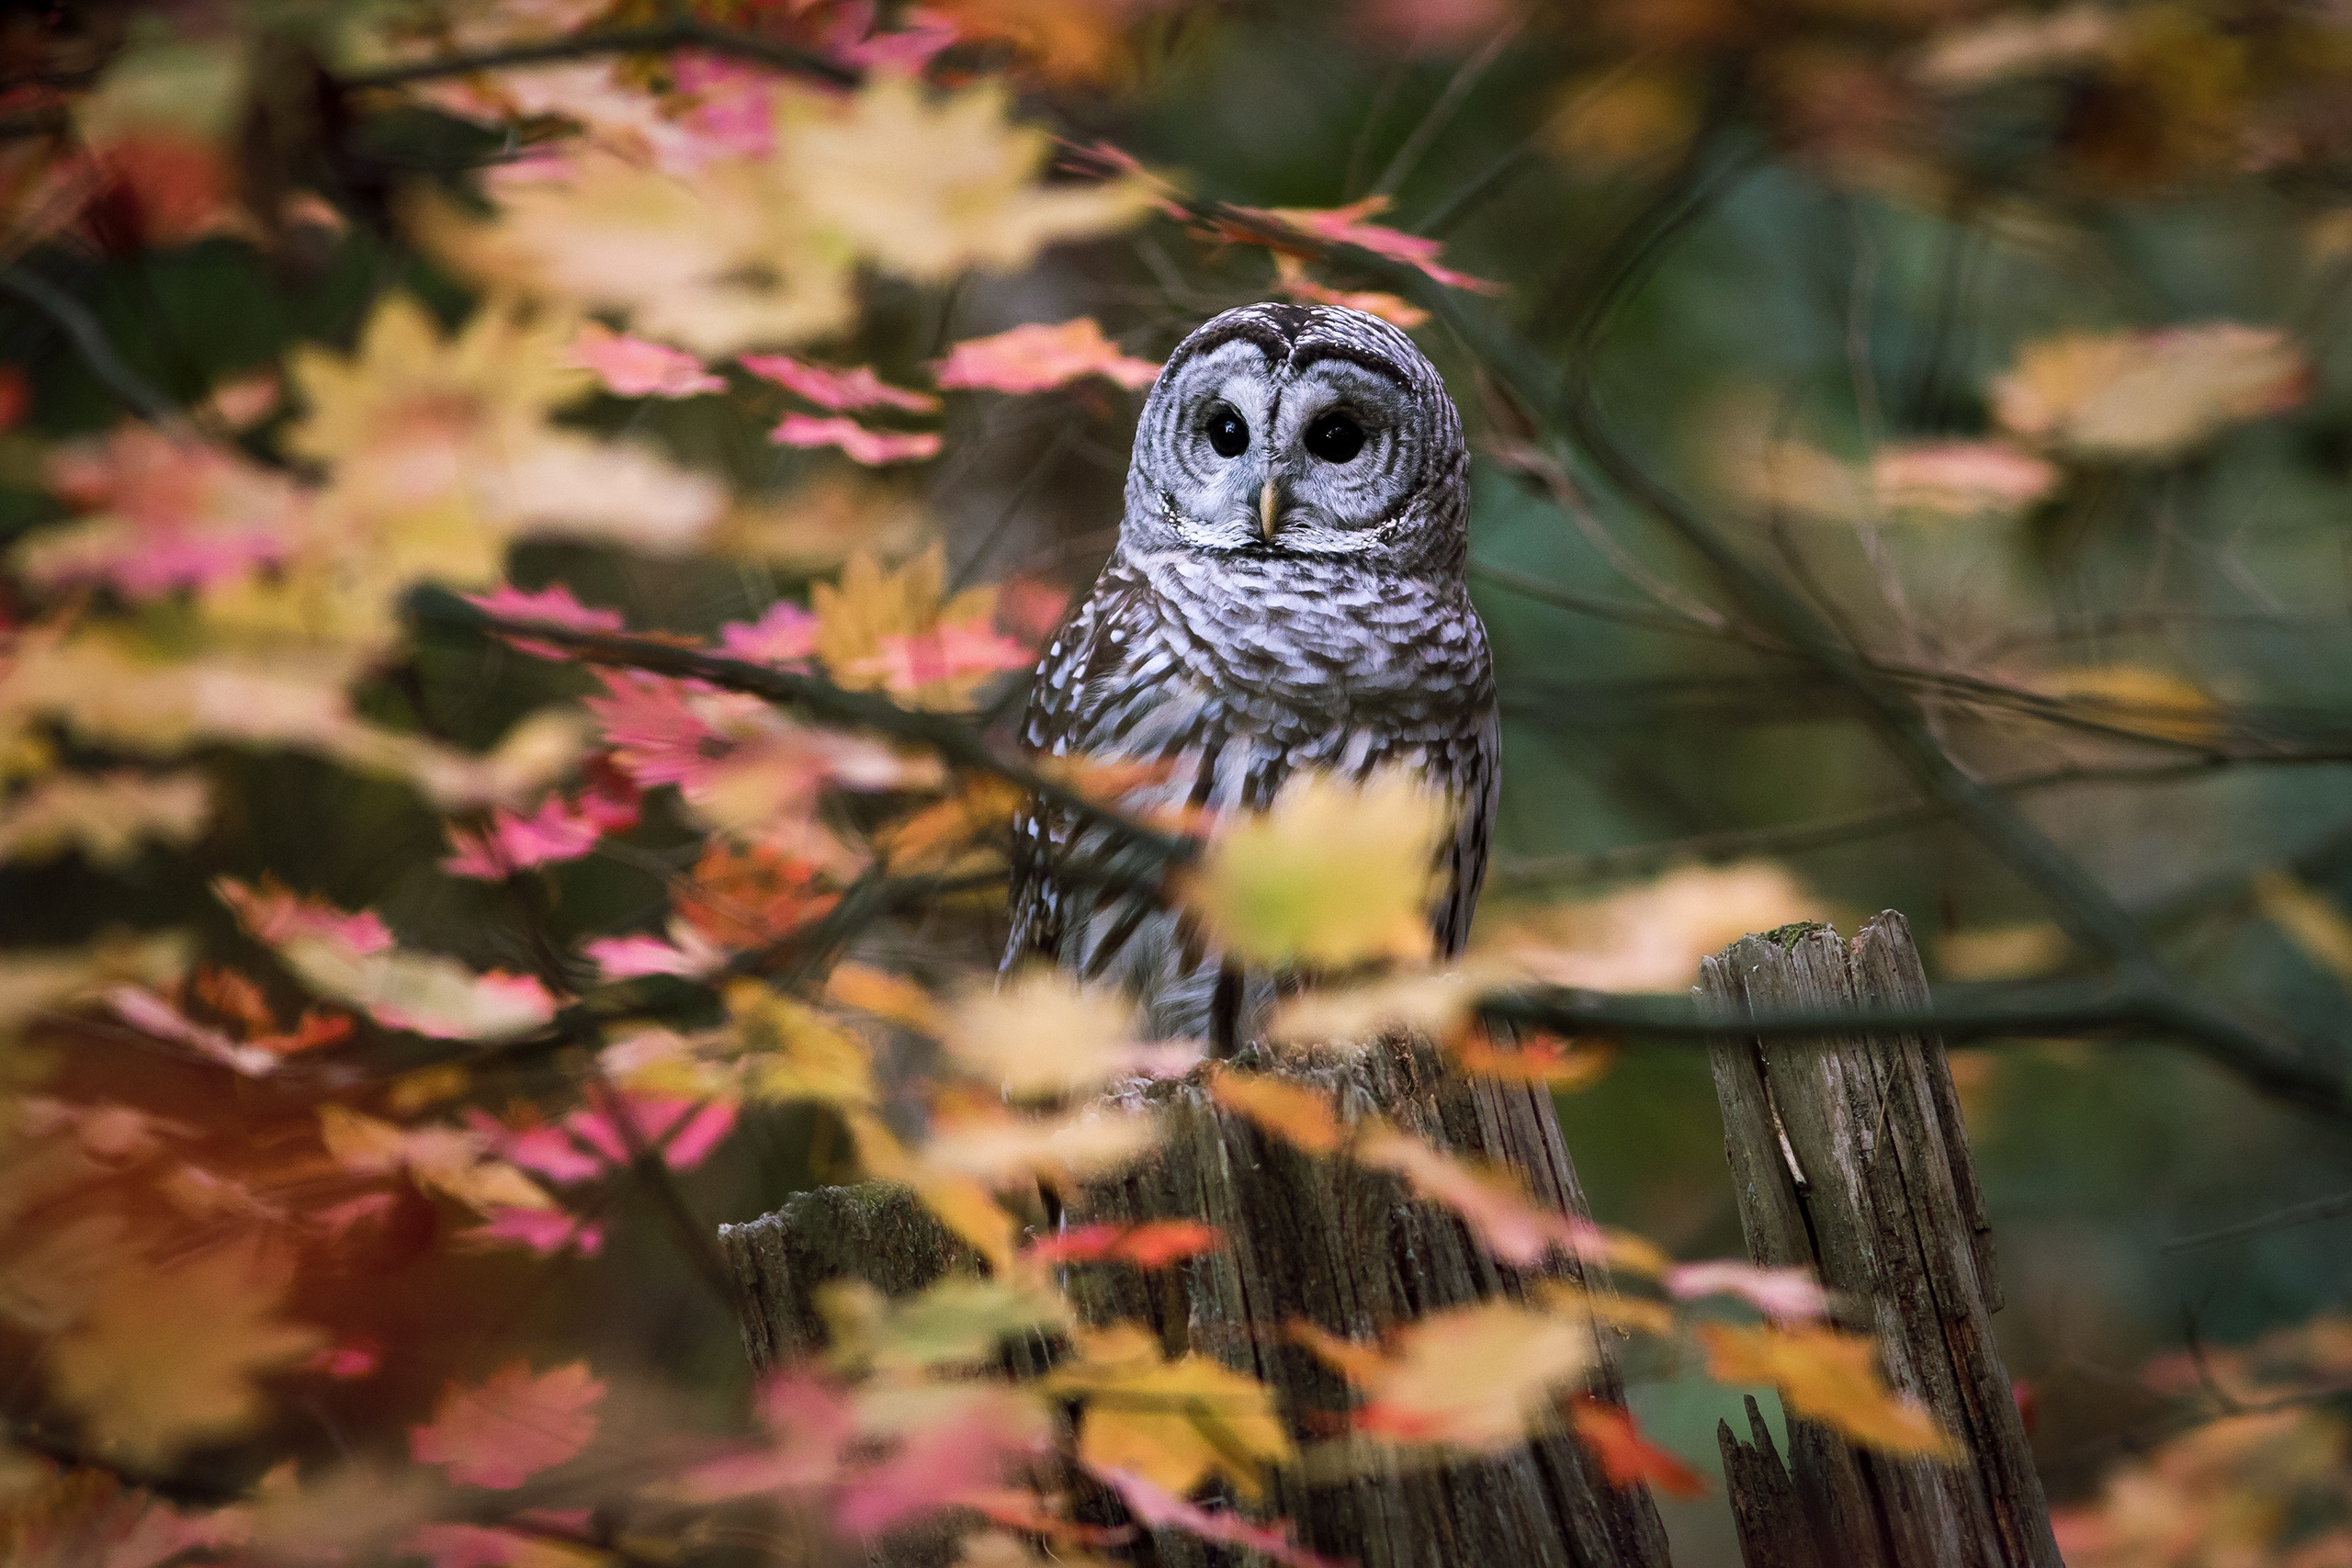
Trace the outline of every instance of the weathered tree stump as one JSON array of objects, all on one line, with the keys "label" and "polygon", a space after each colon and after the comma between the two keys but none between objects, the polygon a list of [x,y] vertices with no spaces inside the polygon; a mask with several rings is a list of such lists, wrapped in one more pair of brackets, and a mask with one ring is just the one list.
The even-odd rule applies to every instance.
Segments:
[{"label": "weathered tree stump", "polygon": [[[1488,1259],[1449,1213],[1408,1197],[1396,1178],[1340,1160],[1307,1157],[1216,1106],[1200,1077],[1136,1086],[1129,1092],[1169,1118],[1162,1150],[1137,1168],[1070,1194],[1069,1223],[1193,1217],[1218,1226],[1227,1245],[1170,1270],[1087,1268],[1073,1280],[1073,1294],[1089,1318],[1129,1317],[1153,1325],[1170,1351],[1200,1350],[1267,1382],[1303,1446],[1326,1437],[1348,1396],[1340,1379],[1283,1333],[1297,1318],[1350,1337],[1373,1337],[1430,1311],[1522,1289],[1522,1276]],[[1646,1491],[1612,1489],[1581,1445],[1559,1428],[1501,1456],[1443,1465],[1389,1462],[1339,1477],[1275,1476],[1270,1506],[1296,1523],[1305,1545],[1377,1568],[1667,1568],[1665,1536]],[[1541,1202],[1579,1215],[1585,1205],[1545,1091],[1452,1074],[1428,1045],[1399,1040],[1363,1052],[1271,1055],[1251,1047],[1234,1065],[1281,1073],[1332,1094],[1348,1118],[1376,1113],[1444,1148],[1505,1162],[1519,1169]],[[920,1287],[947,1262],[940,1235],[908,1201],[835,1192],[801,1195],[776,1214],[721,1231],[721,1247],[739,1281],[747,1348],[760,1367],[817,1346],[809,1293],[822,1280],[852,1273],[890,1292]],[[1230,1554],[1177,1534],[1154,1535],[1159,1568],[1228,1562]],[[1606,1371],[1600,1393],[1616,1395],[1614,1371]]]},{"label": "weathered tree stump", "polygon": [[[1718,1430],[1747,1568],[2061,1568],[2041,1485],[1989,1321],[2001,1301],[1990,1232],[1941,1043],[1910,1034],[1769,1043],[1735,1032],[1712,1047],[1713,1074],[1748,1253],[1760,1266],[1812,1266],[1880,1337],[1890,1383],[1921,1400],[1961,1441],[1971,1458],[1956,1467],[1851,1448],[1820,1425],[1792,1418],[1785,1470],[1750,1402],[1751,1442],[1742,1443],[1724,1423]],[[1921,1011],[1929,1002],[1925,976],[1902,915],[1889,910],[1864,925],[1849,948],[1831,928],[1808,924],[1746,939],[1703,963],[1700,995],[1728,1016],[1868,1010]]]}]

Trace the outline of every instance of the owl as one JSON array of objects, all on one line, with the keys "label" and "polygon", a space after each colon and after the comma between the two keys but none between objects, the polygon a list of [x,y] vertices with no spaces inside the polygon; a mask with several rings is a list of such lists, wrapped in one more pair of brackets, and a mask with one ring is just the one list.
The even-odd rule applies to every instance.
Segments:
[{"label": "owl", "polygon": [[[1227,310],[1179,344],[1147,398],[1135,439],[1118,546],[1091,592],[1055,637],[1035,672],[1022,738],[1033,752],[1162,763],[1121,803],[1131,810],[1174,806],[1217,814],[1265,807],[1295,770],[1318,767],[1359,779],[1382,767],[1408,768],[1455,803],[1456,828],[1444,852],[1431,927],[1442,953],[1460,951],[1484,874],[1498,784],[1498,723],[1489,643],[1465,588],[1468,457],[1459,414],[1436,370],[1406,334],[1378,318],[1342,308],[1271,303]],[[1084,876],[1116,847],[1111,834],[1035,802],[1015,825],[1008,968],[1039,957],[1130,990],[1145,1008],[1155,1037],[1205,1039],[1227,1054],[1272,997],[1278,976],[1244,972],[1159,899]]]}]

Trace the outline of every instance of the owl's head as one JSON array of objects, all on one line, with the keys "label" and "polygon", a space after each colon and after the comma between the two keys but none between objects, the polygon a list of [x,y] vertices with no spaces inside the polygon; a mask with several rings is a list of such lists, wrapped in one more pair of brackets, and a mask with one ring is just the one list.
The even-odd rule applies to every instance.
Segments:
[{"label": "owl's head", "polygon": [[1140,415],[1128,481],[1122,544],[1131,555],[1182,549],[1244,557],[1356,559],[1413,575],[1460,574],[1466,553],[1467,455],[1460,418],[1435,368],[1405,333],[1378,318],[1345,308],[1265,303],[1225,310],[1196,330],[1174,350]]}]

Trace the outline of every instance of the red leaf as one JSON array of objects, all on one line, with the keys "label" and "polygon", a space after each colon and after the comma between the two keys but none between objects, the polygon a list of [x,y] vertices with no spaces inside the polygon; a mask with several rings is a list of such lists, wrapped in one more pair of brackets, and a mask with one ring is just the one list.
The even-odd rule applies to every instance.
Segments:
[{"label": "red leaf", "polygon": [[1043,1238],[1024,1250],[1024,1258],[1046,1264],[1091,1261],[1129,1263],[1144,1269],[1154,1269],[1216,1248],[1223,1243],[1222,1233],[1215,1227],[1192,1220],[1169,1220],[1127,1226],[1095,1224],[1075,1227],[1055,1236]]},{"label": "red leaf", "polygon": [[1676,1496],[1700,1496],[1706,1493],[1706,1483],[1677,1456],[1648,1442],[1641,1435],[1629,1410],[1579,1393],[1570,1403],[1570,1413],[1576,1434],[1595,1455],[1611,1483],[1619,1488],[1645,1483]]},{"label": "red leaf", "polygon": [[577,1456],[596,1430],[595,1407],[606,1393],[605,1382],[593,1377],[583,1360],[535,1375],[518,1360],[471,1390],[449,1385],[436,1405],[432,1424],[411,1428],[411,1456],[419,1462],[443,1464],[458,1484],[511,1490],[542,1471]]}]

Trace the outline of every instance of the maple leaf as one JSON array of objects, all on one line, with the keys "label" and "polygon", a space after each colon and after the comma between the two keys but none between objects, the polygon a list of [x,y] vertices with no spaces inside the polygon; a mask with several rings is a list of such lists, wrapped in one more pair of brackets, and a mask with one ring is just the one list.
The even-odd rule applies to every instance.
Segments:
[{"label": "maple leaf", "polygon": [[1690,1300],[1712,1294],[1736,1295],[1776,1321],[1825,1317],[1834,1302],[1809,1268],[1765,1268],[1729,1260],[1678,1265],[1666,1270],[1661,1280],[1668,1294],[1678,1300]]},{"label": "maple leaf", "polygon": [[941,1043],[959,1065],[1017,1098],[1064,1095],[1091,1089],[1118,1075],[1132,1055],[1141,1023],[1131,1002],[1110,987],[1086,987],[1061,971],[1042,967],[1027,970],[1005,986],[968,990],[944,1025]]},{"label": "maple leaf", "polygon": [[1583,1380],[1598,1364],[1599,1351],[1589,1325],[1532,1311],[1513,1302],[1489,1301],[1432,1313],[1402,1327],[1386,1346],[1376,1349],[1292,1325],[1294,1335],[1363,1390],[1367,1399],[1352,1421],[1357,1430],[1408,1443],[1441,1444],[1493,1451],[1519,1442],[1551,1403],[1559,1385]]},{"label": "maple leaf", "polygon": [[989,389],[1012,393],[1034,392],[1065,385],[1087,376],[1101,376],[1132,390],[1149,386],[1162,368],[1158,363],[1123,355],[1092,317],[1081,317],[1056,325],[1026,324],[987,337],[958,342],[933,367],[937,385],[949,389]]},{"label": "maple leaf", "polygon": [[1648,1484],[1672,1495],[1693,1497],[1706,1495],[1705,1482],[1676,1455],[1650,1443],[1641,1434],[1630,1411],[1586,1394],[1578,1394],[1568,1403],[1572,1430],[1600,1461],[1610,1483],[1620,1488]]},{"label": "maple leaf", "polygon": [[2010,432],[2095,457],[2161,459],[2199,444],[2227,426],[2295,408],[2311,394],[2314,373],[2303,351],[2280,330],[2223,321],[2142,333],[2062,335],[2026,346],[2012,369],[1995,379],[1991,393],[1996,418]]},{"label": "maple leaf", "polygon": [[548,1195],[513,1165],[490,1156],[473,1133],[450,1126],[402,1127],[329,1103],[317,1108],[322,1142],[331,1160],[345,1169],[369,1176],[403,1170],[421,1186],[435,1189],[485,1213],[509,1207],[546,1209],[553,1206]]},{"label": "maple leaf", "polygon": [[394,946],[391,933],[371,909],[349,914],[319,898],[296,895],[266,874],[256,886],[225,877],[214,880],[213,888],[248,934],[266,946],[278,947],[305,939],[326,939],[361,955],[387,952]]},{"label": "maple leaf", "polygon": [[967,267],[1002,272],[1022,266],[1050,243],[1113,232],[1131,225],[1151,209],[1150,192],[1133,182],[1043,187],[1036,183],[1050,158],[1050,139],[1042,130],[1011,124],[1005,86],[988,81],[931,98],[909,77],[883,73],[848,99],[830,100],[813,93],[793,94],[779,103],[779,142],[790,149],[797,188],[820,224],[886,270],[920,282],[944,282]]},{"label": "maple leaf", "polygon": [[556,1013],[556,999],[536,977],[496,971],[480,973],[441,955],[395,951],[362,953],[332,938],[302,937],[279,947],[280,959],[314,991],[365,1011],[384,1026],[439,1038],[494,1041],[515,1038],[544,1026]]},{"label": "maple leaf", "polygon": [[1154,1337],[1131,1325],[1115,1325],[1106,1330],[1076,1332],[1078,1357],[1056,1368],[1043,1382],[1049,1391],[1087,1400],[1078,1442],[1080,1459],[1095,1472],[1131,1472],[1172,1495],[1188,1494],[1218,1472],[1247,1495],[1257,1495],[1259,1465],[1292,1461],[1296,1452],[1275,1411],[1272,1392],[1265,1385],[1197,1352],[1164,1361]]},{"label": "maple leaf", "polygon": [[568,362],[594,373],[605,390],[625,397],[654,396],[675,399],[727,390],[726,379],[707,370],[695,355],[619,333],[594,321],[583,323],[568,355]]},{"label": "maple leaf", "polygon": [[1771,862],[1753,861],[1719,868],[1687,867],[1610,894],[1527,913],[1482,934],[1477,946],[1553,984],[1602,990],[1658,991],[1688,987],[1701,959],[1751,931],[1773,930],[1818,914],[1821,907],[1785,869]]},{"label": "maple leaf", "polygon": [[1421,1139],[1381,1126],[1362,1138],[1351,1154],[1361,1163],[1397,1174],[1419,1197],[1442,1204],[1463,1220],[1480,1247],[1498,1259],[1523,1267],[1533,1266],[1556,1248],[1577,1257],[1604,1257],[1609,1249],[1597,1226],[1539,1204],[1528,1192],[1522,1180],[1510,1168],[1444,1154]]},{"label": "maple leaf", "polygon": [[869,467],[930,459],[939,453],[942,438],[936,432],[895,432],[876,430],[844,417],[824,418],[793,412],[786,414],[769,435],[773,443],[804,448],[835,446],[854,460]]},{"label": "maple leaf", "polygon": [[748,371],[827,410],[839,412],[882,406],[917,413],[935,412],[941,401],[932,395],[887,384],[867,366],[839,367],[814,365],[782,355],[744,355],[737,361]]},{"label": "maple leaf", "polygon": [[605,835],[633,826],[639,814],[635,788],[590,788],[573,801],[552,795],[527,818],[500,807],[494,810],[489,827],[479,834],[453,828],[448,830],[453,852],[441,864],[452,875],[499,881],[529,867],[573,860],[588,854]]},{"label": "maple leaf", "polygon": [[1453,1047],[1453,1059],[1465,1072],[1509,1081],[1541,1084],[1559,1092],[1585,1088],[1606,1074],[1614,1062],[1618,1052],[1614,1042],[1589,1040],[1563,1042],[1540,1033],[1523,1037],[1509,1048],[1500,1047],[1484,1032],[1473,1032]]},{"label": "maple leaf", "polygon": [[1120,1262],[1148,1269],[1158,1268],[1217,1248],[1224,1241],[1217,1228],[1190,1220],[1167,1220],[1127,1225],[1099,1224],[1077,1226],[1035,1242],[1021,1254],[1024,1260],[1046,1264],[1082,1262]]},{"label": "maple leaf", "polygon": [[726,953],[683,922],[673,922],[673,942],[644,934],[592,939],[582,944],[582,953],[596,965],[601,978],[610,981],[660,975],[695,978],[706,976],[726,962]]},{"label": "maple leaf", "polygon": [[1042,1280],[1009,1274],[984,1279],[968,1274],[950,1274],[912,1294],[888,1299],[864,1282],[837,1280],[819,1289],[818,1306],[827,1324],[835,1360],[843,1364],[864,1364],[888,1375],[978,1364],[992,1358],[1005,1339],[1032,1333],[1066,1333],[1070,1324],[1069,1303]]},{"label": "maple leaf", "polygon": [[936,1168],[1001,1186],[1024,1177],[1062,1183],[1100,1174],[1140,1159],[1156,1143],[1161,1131],[1158,1115],[1098,1105],[1056,1117],[1012,1116],[977,1108],[936,1118],[932,1139],[923,1146],[926,1163]]},{"label": "maple leaf", "polygon": [[1910,443],[1881,447],[1872,457],[1871,469],[1872,491],[1880,505],[1891,511],[1912,511],[1960,517],[2016,513],[2039,503],[2055,491],[2063,475],[2053,464],[2001,441]]},{"label": "maple leaf", "polygon": [[836,964],[825,978],[824,996],[829,1002],[885,1019],[923,1033],[937,1035],[942,1026],[942,1014],[928,992],[914,981],[853,960]]},{"label": "maple leaf", "polygon": [[1036,1398],[999,1382],[963,1382],[888,1386],[870,1392],[858,1402],[861,1435],[893,1441],[891,1450],[846,1477],[833,1510],[838,1528],[854,1535],[873,1536],[915,1517],[958,1505],[967,1494],[1001,1484],[1009,1473],[1044,1456],[1052,1447],[1053,1421]]},{"label": "maple leaf", "polygon": [[212,234],[247,230],[252,225],[236,203],[238,183],[234,147],[239,118],[245,109],[253,73],[249,52],[241,40],[175,36],[167,28],[132,41],[113,56],[93,89],[74,107],[73,122],[82,146],[130,214],[138,239],[153,246],[184,243]]},{"label": "maple leaf", "polygon": [[168,1267],[126,1258],[109,1276],[89,1310],[49,1347],[52,1385],[59,1399],[82,1416],[98,1450],[141,1468],[163,1468],[195,1443],[232,1437],[250,1427],[263,1413],[255,1376],[298,1362],[326,1341],[319,1330],[282,1321],[277,1314],[291,1279],[284,1259],[252,1248],[229,1247]]},{"label": "maple leaf", "polygon": [[1378,291],[1340,289],[1320,282],[1308,275],[1304,259],[1279,250],[1273,254],[1276,289],[1294,299],[1357,310],[1378,317],[1408,332],[1427,323],[1429,312],[1393,294]]},{"label": "maple leaf", "polygon": [[966,701],[986,671],[969,671],[910,685],[904,683],[916,671],[890,655],[893,641],[935,634],[947,626],[986,630],[994,613],[994,592],[983,586],[947,596],[944,552],[935,544],[893,571],[862,550],[852,555],[836,583],[817,583],[811,589],[811,607],[819,620],[817,651],[828,671],[840,683],[856,689],[884,688],[918,707],[953,707]]},{"label": "maple leaf", "polygon": [[1437,261],[1442,248],[1439,242],[1365,221],[1388,208],[1391,199],[1380,194],[1335,209],[1261,209],[1236,207],[1229,210],[1241,222],[1264,222],[1327,243],[1350,245],[1413,267],[1443,285],[1482,292],[1498,292],[1501,286],[1446,268]]},{"label": "maple leaf", "polygon": [[1957,1462],[1964,1451],[1927,1409],[1888,1389],[1877,1371],[1875,1344],[1871,1337],[1813,1325],[1747,1328],[1709,1322],[1698,1327],[1708,1355],[1710,1375],[1724,1384],[1770,1383],[1777,1387],[1792,1414],[1820,1422],[1854,1441],[1897,1453]]},{"label": "maple leaf", "polygon": [[1340,1149],[1347,1135],[1328,1095],[1305,1086],[1265,1074],[1241,1074],[1221,1066],[1207,1079],[1211,1099],[1226,1110],[1248,1118],[1254,1125],[1310,1155],[1326,1155]]},{"label": "maple leaf", "polygon": [[153,775],[129,770],[112,770],[98,773],[58,773],[0,804],[0,862],[36,863],[77,849],[95,866],[117,869],[130,863],[147,840],[179,847],[196,839],[211,813],[210,789],[203,775],[190,773]]},{"label": "maple leaf", "polygon": [[707,844],[685,884],[676,893],[673,902],[678,920],[720,948],[741,949],[772,942],[831,908],[836,897],[819,889],[819,867],[788,851],[767,844],[738,846],[716,840]]},{"label": "maple leaf", "polygon": [[856,1037],[806,1004],[756,981],[732,982],[724,992],[730,1030],[747,1066],[747,1082],[752,1092],[770,1100],[809,1100],[842,1107],[873,1105],[878,1099],[868,1052]]},{"label": "maple leaf", "polygon": [[1325,1557],[1295,1544],[1289,1527],[1281,1521],[1260,1525],[1229,1509],[1211,1510],[1193,1503],[1142,1473],[1125,1470],[1095,1468],[1095,1473],[1115,1490],[1135,1517],[1149,1529],[1180,1530],[1204,1540],[1229,1545],[1289,1568],[1348,1568],[1341,1561]]},{"label": "maple leaf", "polygon": [[410,1452],[417,1462],[443,1465],[458,1484],[503,1490],[515,1488],[537,1473],[577,1456],[594,1437],[597,1424],[595,1409],[606,1394],[605,1383],[593,1376],[585,1361],[577,1361],[535,1375],[525,1361],[507,1365],[473,1388],[447,1385],[435,1406],[432,1422],[411,1428]]},{"label": "maple leaf", "polygon": [[1341,965],[1375,957],[1427,957],[1437,847],[1449,830],[1446,803],[1401,770],[1385,770],[1357,786],[1319,772],[1302,772],[1287,783],[1268,811],[1233,818],[1217,828],[1185,888],[1186,897],[1227,951],[1252,961]]},{"label": "maple leaf", "polygon": [[483,1223],[458,1234],[458,1243],[472,1248],[519,1246],[545,1258],[568,1249],[591,1258],[602,1252],[604,1227],[558,1209],[493,1205]]},{"label": "maple leaf", "polygon": [[[689,1169],[701,1163],[734,1128],[737,1109],[729,1102],[625,1091],[616,1096],[621,1114],[638,1144],[654,1151],[671,1169]],[[622,1167],[630,1162],[630,1139],[614,1117],[603,1111],[582,1109],[565,1116],[562,1126],[574,1141],[595,1151],[611,1167]]]},{"label": "maple leaf", "polygon": [[1438,969],[1404,971],[1346,987],[1317,987],[1281,999],[1267,1024],[1269,1037],[1280,1041],[1308,1041],[1337,1045],[1366,1044],[1396,1033],[1424,1034],[1450,1046],[1458,1043],[1480,995],[1517,977],[1511,967],[1488,961]]},{"label": "maple leaf", "polygon": [[143,424],[126,424],[100,440],[66,444],[49,455],[46,478],[50,489],[84,515],[70,524],[35,532],[10,552],[11,564],[28,581],[45,587],[104,581],[134,601],[151,600],[171,591],[243,577],[292,553],[310,526],[310,497],[287,477],[261,468],[234,450]]},{"label": "maple leaf", "polygon": [[[503,618],[540,622],[574,630],[599,633],[624,631],[627,620],[619,611],[583,605],[566,584],[555,582],[537,592],[525,592],[503,583],[490,593],[460,595],[465,601],[490,615]],[[534,656],[557,661],[571,658],[567,650],[550,644],[517,637],[505,637],[514,648]]]},{"label": "maple leaf", "polygon": [[720,628],[720,645],[730,657],[758,662],[789,666],[805,662],[815,652],[818,621],[811,612],[787,601],[780,601],[768,608],[755,622],[724,624]]}]

